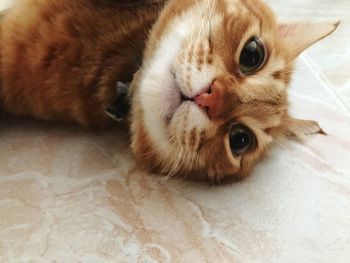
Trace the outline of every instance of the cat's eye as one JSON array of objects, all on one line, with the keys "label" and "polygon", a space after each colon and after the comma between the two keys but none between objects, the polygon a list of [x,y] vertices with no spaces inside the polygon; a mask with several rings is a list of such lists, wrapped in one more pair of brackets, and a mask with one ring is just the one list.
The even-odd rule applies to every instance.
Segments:
[{"label": "cat's eye", "polygon": [[239,67],[241,72],[245,74],[251,74],[255,72],[260,69],[263,64],[264,64],[266,56],[265,48],[263,44],[258,38],[254,37],[253,37],[244,46],[240,56]]},{"label": "cat's eye", "polygon": [[240,124],[232,124],[229,136],[229,141],[232,153],[236,156],[239,156],[245,153],[253,148],[255,144],[255,137],[253,133],[249,128],[244,125]]}]

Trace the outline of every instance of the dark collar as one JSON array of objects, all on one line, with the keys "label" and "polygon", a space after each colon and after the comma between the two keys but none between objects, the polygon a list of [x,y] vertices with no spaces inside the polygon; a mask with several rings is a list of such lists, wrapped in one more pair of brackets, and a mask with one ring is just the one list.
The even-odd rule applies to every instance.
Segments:
[{"label": "dark collar", "polygon": [[120,82],[118,81],[115,88],[117,96],[115,100],[105,111],[107,115],[113,119],[118,122],[120,122],[126,119],[128,115],[130,106],[129,104],[128,95],[128,89],[130,85],[130,83],[126,83]]}]

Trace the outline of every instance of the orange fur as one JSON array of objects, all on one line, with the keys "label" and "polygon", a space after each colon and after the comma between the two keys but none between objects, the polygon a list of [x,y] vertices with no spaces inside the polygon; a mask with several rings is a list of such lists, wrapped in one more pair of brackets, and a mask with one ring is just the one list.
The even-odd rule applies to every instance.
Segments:
[{"label": "orange fur", "polygon": [[110,120],[104,112],[116,95],[114,88],[118,81],[131,81],[133,73],[137,70],[141,61],[145,39],[162,6],[160,3],[131,7],[117,4],[110,0],[23,0],[9,12],[1,23],[1,40],[0,44],[1,58],[0,78],[1,82],[0,91],[1,108],[6,111],[18,115],[27,115],[46,120],[70,122],[77,122],[85,126],[96,127],[103,127],[109,124]]},{"label": "orange fur", "polygon": [[[132,109],[131,115],[132,147],[139,164],[143,167],[156,172],[199,180],[220,182],[226,179],[237,180],[248,175],[256,162],[274,141],[289,136],[303,137],[308,134],[323,132],[316,122],[296,120],[289,116],[288,107],[287,87],[290,81],[295,58],[307,47],[331,33],[338,26],[330,23],[316,24],[278,24],[271,10],[261,0],[173,0],[145,1],[137,0],[128,2],[108,0],[24,0],[5,16],[0,29],[0,103],[2,110],[18,115],[26,115],[53,121],[75,122],[92,127],[104,127],[111,122],[104,112],[116,96],[114,87],[117,81],[129,82],[136,71],[130,90]],[[240,53],[244,45],[252,36],[260,38],[266,47],[267,61],[260,70],[251,75],[243,75],[238,71]],[[252,130],[257,140],[256,147],[241,156],[234,156],[230,150],[228,139],[229,128],[234,121],[243,124]],[[208,110],[209,117],[192,101],[181,103],[180,92],[193,99],[207,85],[213,85],[220,99],[220,105],[215,112]],[[173,115],[167,114],[172,107]]]},{"label": "orange fur", "polygon": [[[133,83],[132,139],[132,148],[141,166],[154,171],[199,180],[208,180],[214,183],[229,179],[236,180],[243,178],[249,174],[255,163],[274,142],[287,136],[296,136],[300,138],[307,134],[323,133],[316,122],[295,120],[289,116],[288,107],[287,87],[290,81],[295,58],[304,49],[334,31],[337,25],[329,23],[319,24],[298,24],[278,25],[271,10],[260,0],[228,0],[208,1],[186,0],[188,1],[170,1],[155,25],[147,44],[144,59],[144,67],[136,76]],[[209,121],[193,102],[181,102],[171,120],[161,125],[157,124],[162,121],[162,116],[150,125],[150,121],[162,114],[162,107],[157,107],[164,99],[156,100],[155,87],[160,86],[157,92],[162,93],[167,84],[179,90],[188,97],[193,97],[205,86],[212,82],[220,96],[219,114],[212,114]],[[263,39],[268,55],[267,61],[262,69],[250,76],[244,76],[238,72],[239,53],[244,43],[253,35]],[[249,127],[256,136],[257,144],[255,148],[241,156],[234,156],[229,149],[228,140],[229,127],[232,122],[241,123]],[[165,60],[157,53],[162,49],[166,50],[168,45],[168,52],[175,48],[169,40],[173,33],[181,40],[181,46],[171,62],[164,62],[162,67],[168,67],[176,77],[160,77],[167,72],[158,73],[153,65]],[[182,24],[186,19],[190,20],[186,26]],[[156,109],[152,112],[152,103]]]}]

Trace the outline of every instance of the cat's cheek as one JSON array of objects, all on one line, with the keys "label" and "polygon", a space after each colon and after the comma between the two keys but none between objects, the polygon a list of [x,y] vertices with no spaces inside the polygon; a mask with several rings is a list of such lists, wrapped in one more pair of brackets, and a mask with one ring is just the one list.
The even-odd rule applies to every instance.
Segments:
[{"label": "cat's cheek", "polygon": [[206,115],[195,103],[190,101],[186,102],[183,102],[175,112],[168,126],[168,130],[172,138],[180,139],[185,133],[185,137],[187,132],[193,132],[200,133],[203,131],[207,131],[214,128],[212,124]]}]

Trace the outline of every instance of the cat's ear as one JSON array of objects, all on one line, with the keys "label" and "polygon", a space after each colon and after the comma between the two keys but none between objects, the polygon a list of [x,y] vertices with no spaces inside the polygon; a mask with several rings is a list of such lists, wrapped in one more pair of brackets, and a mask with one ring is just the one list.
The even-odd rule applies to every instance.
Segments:
[{"label": "cat's ear", "polygon": [[284,42],[293,58],[295,58],[303,51],[310,46],[334,32],[340,23],[340,21],[334,22],[325,22],[313,23],[301,22],[287,23],[283,23],[278,26],[278,37]]},{"label": "cat's ear", "polygon": [[326,135],[326,134],[319,125],[316,121],[307,120],[303,120],[291,118],[289,118],[285,123],[284,130],[284,134],[288,137],[292,137],[299,140],[303,140],[307,135],[319,134]]}]

